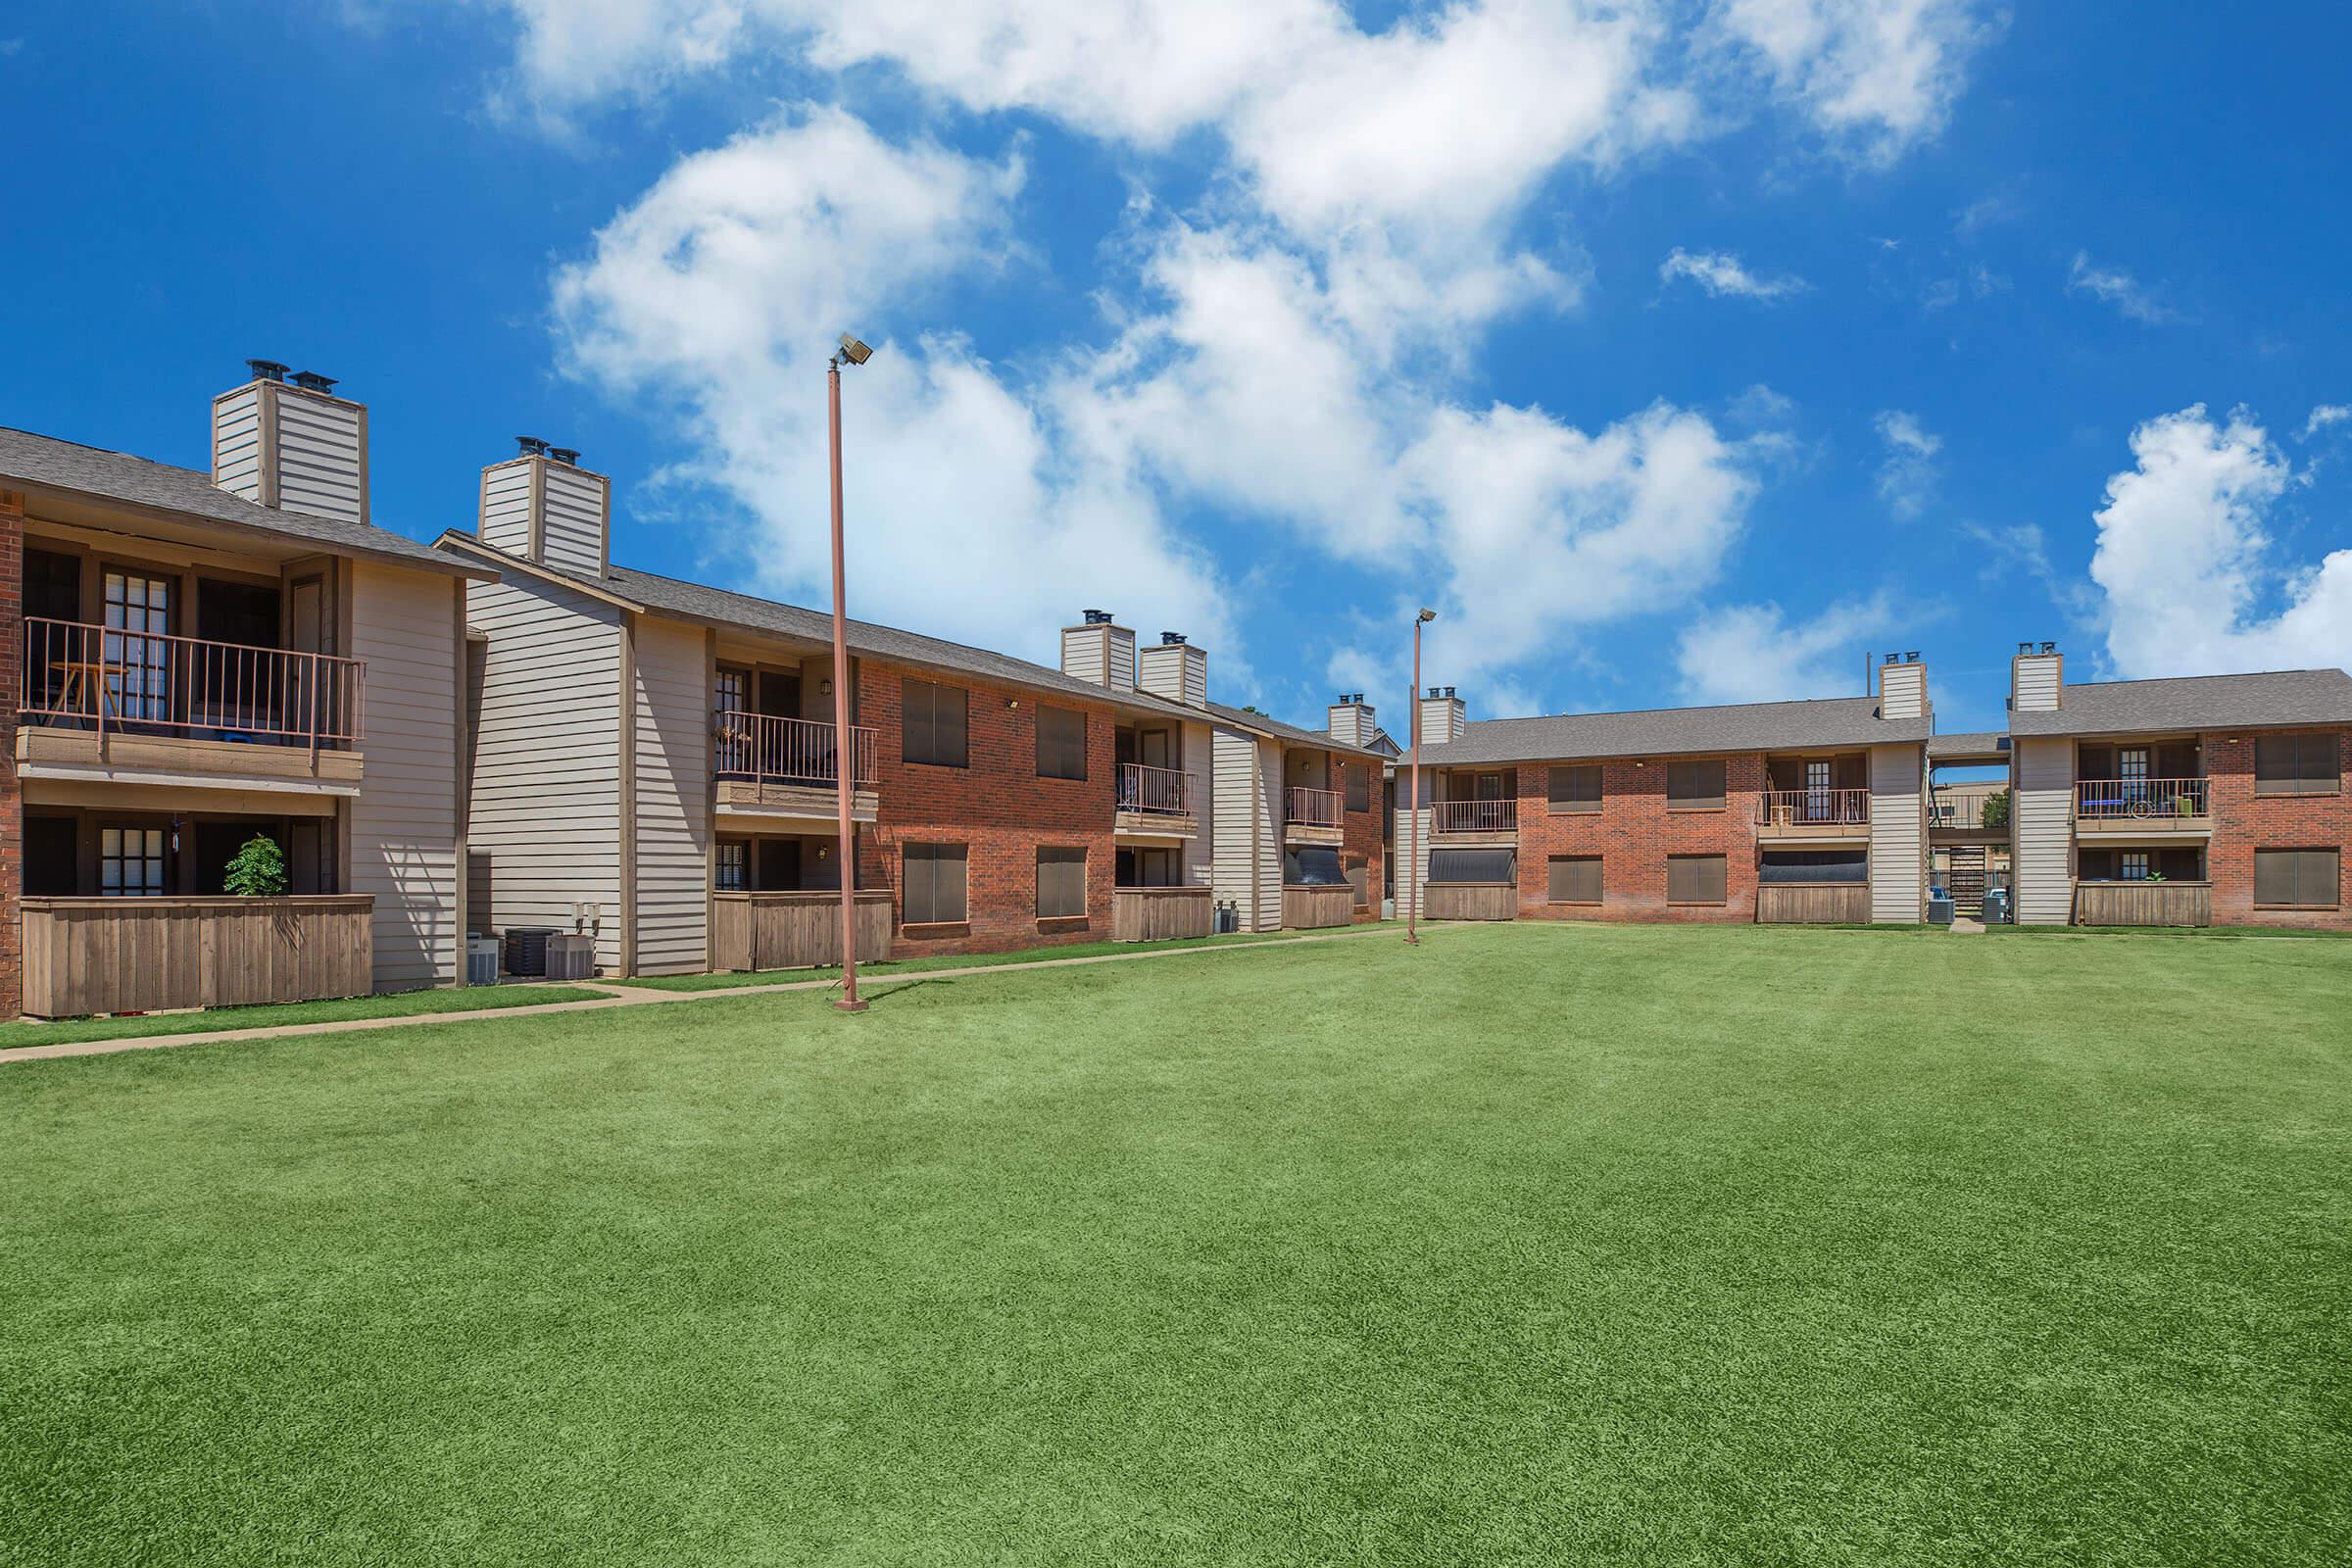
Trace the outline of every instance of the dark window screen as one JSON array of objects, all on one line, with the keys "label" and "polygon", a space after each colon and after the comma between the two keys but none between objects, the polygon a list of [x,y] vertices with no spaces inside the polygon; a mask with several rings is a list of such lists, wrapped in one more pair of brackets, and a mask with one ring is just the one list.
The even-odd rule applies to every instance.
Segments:
[{"label": "dark window screen", "polygon": [[1548,900],[1554,903],[1599,904],[1603,897],[1602,862],[1600,857],[1552,857],[1548,863]]},{"label": "dark window screen", "polygon": [[1429,879],[1433,884],[1515,884],[1515,851],[1506,848],[1435,850],[1431,853]]},{"label": "dark window screen", "polygon": [[2256,794],[2334,793],[2340,786],[2339,742],[2333,733],[2264,735],[2256,738]]},{"label": "dark window screen", "polygon": [[1081,780],[1087,778],[1086,726],[1084,714],[1078,711],[1042,706],[1038,710],[1036,745],[1036,771],[1040,777]]},{"label": "dark window screen", "polygon": [[966,709],[968,696],[963,689],[909,679],[903,682],[902,693],[903,755],[906,762],[962,767],[968,764]]},{"label": "dark window screen", "polygon": [[1867,852],[1854,851],[1768,851],[1762,857],[1759,879],[1766,884],[1810,883],[1862,883],[1867,881]]},{"label": "dark window screen", "polygon": [[1041,847],[1037,852],[1037,914],[1040,919],[1078,917],[1086,914],[1086,878],[1087,853],[1083,847]]},{"label": "dark window screen", "polygon": [[1549,770],[1549,808],[1556,813],[1598,812],[1602,804],[1602,769],[1598,764],[1553,765]]},{"label": "dark window screen", "polygon": [[1675,761],[1668,764],[1668,804],[1670,808],[1722,808],[1725,804],[1726,764],[1721,759],[1691,761]]},{"label": "dark window screen", "polygon": [[2336,906],[2340,898],[2340,852],[2334,848],[2256,850],[2254,902],[2258,906],[2324,908]]},{"label": "dark window screen", "polygon": [[1668,858],[1668,903],[1684,905],[1721,905],[1727,902],[1726,885],[1726,857],[1719,856],[1673,856]]},{"label": "dark window screen", "polygon": [[905,849],[905,919],[906,924],[956,923],[966,919],[967,850],[964,845],[909,844]]}]

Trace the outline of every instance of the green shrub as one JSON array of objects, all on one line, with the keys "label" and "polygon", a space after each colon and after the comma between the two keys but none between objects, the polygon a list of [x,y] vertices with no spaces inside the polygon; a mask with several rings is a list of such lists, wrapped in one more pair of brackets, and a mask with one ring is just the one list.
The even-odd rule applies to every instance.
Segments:
[{"label": "green shrub", "polygon": [[267,836],[257,834],[244,843],[225,868],[222,886],[227,894],[243,897],[279,897],[286,893],[288,882],[283,855],[277,844]]}]

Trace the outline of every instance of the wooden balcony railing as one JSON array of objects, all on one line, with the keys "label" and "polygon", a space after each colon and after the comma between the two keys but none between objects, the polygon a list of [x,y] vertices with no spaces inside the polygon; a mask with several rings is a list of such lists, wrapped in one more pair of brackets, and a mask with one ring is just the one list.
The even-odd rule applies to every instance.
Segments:
[{"label": "wooden balcony railing", "polygon": [[1516,831],[1517,799],[1440,801],[1434,805],[1434,833],[1495,833]]},{"label": "wooden balcony railing", "polygon": [[2209,779],[2199,778],[2165,779],[2079,780],[2075,787],[2075,815],[2080,820],[2200,818],[2210,814]]},{"label": "wooden balcony railing", "polygon": [[1305,788],[1291,788],[1286,793],[1286,819],[1292,824],[1316,827],[1338,827],[1342,825],[1343,792]]},{"label": "wooden balcony railing", "polygon": [[1861,788],[1823,788],[1784,791],[1766,791],[1759,795],[1757,820],[1761,825],[1821,826],[1865,825],[1869,819],[1869,791]]},{"label": "wooden balcony railing", "polygon": [[316,748],[356,746],[363,736],[365,666],[360,661],[307,652],[258,647],[26,616],[18,710],[22,724],[46,726]]},{"label": "wooden balcony railing", "polygon": [[1117,768],[1116,791],[1116,810],[1172,815],[1192,815],[1194,808],[1190,775],[1181,770],[1134,763],[1120,763]]},{"label": "wooden balcony railing", "polygon": [[[838,782],[836,726],[830,722],[730,710],[719,715],[714,765],[719,776],[808,784],[832,784]],[[851,727],[853,754],[852,785],[870,788],[876,781],[877,732],[868,726]]]}]

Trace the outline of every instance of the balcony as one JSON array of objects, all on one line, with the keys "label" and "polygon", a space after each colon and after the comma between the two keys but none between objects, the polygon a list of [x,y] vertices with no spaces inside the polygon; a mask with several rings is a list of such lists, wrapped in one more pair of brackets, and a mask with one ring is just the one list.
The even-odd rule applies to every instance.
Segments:
[{"label": "balcony", "polygon": [[[837,815],[839,739],[834,723],[733,710],[719,714],[714,753],[715,795],[720,811],[832,821]],[[855,821],[872,822],[877,814],[877,732],[869,727],[852,726],[852,814]]]},{"label": "balcony", "polygon": [[368,994],[372,977],[372,899],[369,895],[281,897],[27,898],[23,901],[24,1011],[36,1016],[53,1017],[310,1001]]},{"label": "balcony", "polygon": [[2211,883],[2204,881],[2160,881],[2149,879],[2123,881],[2086,881],[2076,884],[2071,923],[2079,925],[2110,927],[2209,927],[2212,917]]},{"label": "balcony", "polygon": [[2074,816],[2079,837],[2132,836],[2141,838],[2205,837],[2213,830],[2208,777],[2160,779],[2078,780],[2074,790]]},{"label": "balcony", "polygon": [[1114,834],[1146,838],[1194,838],[1199,834],[1192,776],[1181,770],[1135,763],[1120,763],[1116,771],[1114,817]]},{"label": "balcony", "polygon": [[1116,888],[1113,893],[1112,942],[1133,942],[1203,938],[1212,933],[1214,916],[1213,890],[1205,886]]},{"label": "balcony", "polygon": [[1500,799],[1446,801],[1435,803],[1432,808],[1432,839],[1461,842],[1515,842],[1517,822],[1517,799]]},{"label": "balcony", "polygon": [[1340,791],[1293,787],[1285,792],[1284,840],[1289,843],[1338,846],[1343,842],[1344,797]]},{"label": "balcony", "polygon": [[1870,793],[1866,788],[1822,788],[1765,791],[1758,796],[1756,817],[1759,841],[1778,843],[1867,843],[1869,836]]},{"label": "balcony", "polygon": [[2007,832],[2011,821],[2011,799],[2008,789],[1997,790],[1935,788],[1931,795],[1929,824],[1932,829],[1950,832],[2001,834]]},{"label": "balcony", "polygon": [[292,787],[353,794],[361,776],[366,665],[357,660],[27,616],[18,710],[17,760],[27,776],[277,789]]}]

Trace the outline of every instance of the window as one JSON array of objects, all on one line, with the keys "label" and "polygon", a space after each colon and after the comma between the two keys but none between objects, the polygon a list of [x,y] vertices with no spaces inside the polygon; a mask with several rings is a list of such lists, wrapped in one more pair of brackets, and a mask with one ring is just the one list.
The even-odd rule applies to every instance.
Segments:
[{"label": "window", "polygon": [[1042,920],[1084,916],[1087,911],[1087,851],[1082,847],[1040,847],[1037,852],[1037,917]]},{"label": "window", "polygon": [[966,919],[967,849],[962,845],[932,844],[906,844],[904,853],[905,924],[961,923]]},{"label": "window", "polygon": [[108,701],[118,716],[138,719],[166,720],[170,672],[170,644],[161,639],[170,631],[171,579],[109,570],[103,577],[104,639],[103,656]]},{"label": "window", "polygon": [[1516,885],[1515,851],[1507,848],[1433,850],[1430,857],[1429,881],[1433,884]]},{"label": "window", "polygon": [[101,828],[100,891],[103,896],[155,897],[165,893],[165,833],[158,828],[110,827]]},{"label": "window", "polygon": [[1335,886],[1347,881],[1338,849],[1309,846],[1284,851],[1284,883],[1291,886]]},{"label": "window", "polygon": [[1726,763],[1721,760],[1674,761],[1668,764],[1668,806],[1670,809],[1698,809],[1723,808],[1726,804]]},{"label": "window", "polygon": [[2257,736],[2255,744],[2256,795],[2337,794],[2340,783],[2339,741],[2334,733],[2305,733]]},{"label": "window", "polygon": [[1551,857],[1548,863],[1548,901],[1557,904],[1599,904],[1603,902],[1602,861],[1598,856]]},{"label": "window", "polygon": [[1082,712],[1051,707],[1040,707],[1037,710],[1036,747],[1036,772],[1039,777],[1078,780],[1087,779],[1087,741],[1085,716]]},{"label": "window", "polygon": [[724,715],[749,711],[748,674],[740,669],[720,667],[715,673],[713,692],[714,711],[720,721],[717,726],[716,767],[722,773],[745,772],[752,767],[755,749],[755,728],[748,720],[732,726],[725,722]]},{"label": "window", "polygon": [[1549,770],[1549,810],[1554,814],[1592,813],[1601,810],[1603,770],[1599,764],[1554,765]]},{"label": "window", "polygon": [[1352,812],[1363,812],[1370,810],[1370,769],[1368,765],[1342,764],[1346,791],[1346,809]]},{"label": "window", "polygon": [[902,686],[903,760],[907,762],[959,767],[968,766],[967,722],[967,693],[962,689],[907,678]]},{"label": "window", "polygon": [[717,858],[715,871],[715,886],[718,891],[746,891],[747,884],[748,844],[742,840],[720,840],[717,846]]},{"label": "window", "polygon": [[1726,857],[1719,855],[1707,856],[1668,856],[1668,904],[1673,905],[1700,905],[1719,906],[1727,903],[1726,882]]},{"label": "window", "polygon": [[2126,851],[2121,854],[2120,878],[2129,881],[2145,881],[2149,875],[2149,857],[2146,851]]},{"label": "window", "polygon": [[2340,861],[2337,848],[2255,850],[2254,903],[2258,906],[2319,908],[2336,908],[2340,899]]}]

